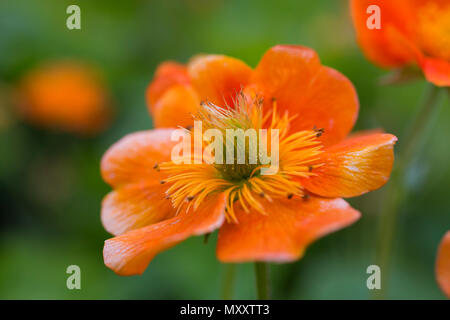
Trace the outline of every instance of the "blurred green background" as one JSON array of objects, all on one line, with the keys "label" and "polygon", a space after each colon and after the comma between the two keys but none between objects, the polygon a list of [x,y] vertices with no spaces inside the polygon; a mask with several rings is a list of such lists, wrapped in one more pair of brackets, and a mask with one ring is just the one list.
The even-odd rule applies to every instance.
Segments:
[{"label": "blurred green background", "polygon": [[[380,86],[377,79],[387,73],[374,66],[364,58],[355,41],[346,1],[317,0],[313,1],[210,0],[160,1],[99,1],[1,0],[0,8],[0,299],[220,299],[224,267],[215,258],[215,234],[206,245],[201,237],[195,237],[157,256],[142,276],[119,277],[103,265],[102,254],[103,241],[110,237],[100,223],[100,207],[102,198],[110,189],[102,180],[99,173],[99,163],[102,155],[110,145],[128,133],[153,127],[145,104],[145,90],[159,62],[169,59],[185,62],[197,53],[218,53],[238,57],[254,67],[266,49],[276,44],[300,44],[315,48],[324,64],[339,70],[352,80],[360,97],[361,109],[356,129],[382,128],[401,137],[422,96],[426,83],[421,81],[399,86]],[[447,98],[428,133],[427,141],[408,180],[411,194],[402,208],[396,240],[393,271],[389,299],[443,299],[434,277],[434,261],[438,243],[450,226],[450,168],[449,164],[450,110]],[[116,117],[109,129],[94,138],[79,138],[34,127],[17,120],[4,93],[13,88],[26,71],[42,62],[71,57],[92,64],[102,72],[116,108]],[[328,236],[313,244],[301,260],[292,264],[272,265],[273,297],[280,299],[368,299],[370,294],[366,286],[366,267],[374,263],[377,221],[382,189],[349,201],[364,214],[360,221],[348,228]],[[256,298],[252,264],[239,265],[234,298]],[[68,30],[66,9],[72,3],[81,7],[82,30]],[[68,290],[66,269],[71,263],[81,267],[81,290]]]}]

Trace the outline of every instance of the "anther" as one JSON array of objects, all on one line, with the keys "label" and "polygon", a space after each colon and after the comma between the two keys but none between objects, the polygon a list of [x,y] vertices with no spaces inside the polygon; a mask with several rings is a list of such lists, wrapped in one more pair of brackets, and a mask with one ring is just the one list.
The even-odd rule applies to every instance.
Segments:
[{"label": "anther", "polygon": [[306,201],[307,200],[310,198],[309,194],[303,194],[302,199]]},{"label": "anther", "polygon": [[194,199],[194,196],[190,195],[192,196],[189,196],[185,199],[190,202],[191,201]]},{"label": "anther", "polygon": [[318,137],[322,136],[325,131],[325,130],[324,128],[321,128],[313,130],[316,132],[316,137]]},{"label": "anther", "polygon": [[288,199],[292,199],[294,195],[293,193],[289,193],[287,196]]},{"label": "anther", "polygon": [[257,105],[261,106],[261,104],[262,106],[264,102],[264,98],[263,97],[259,97],[257,101]]},{"label": "anther", "polygon": [[162,181],[161,179],[160,184],[165,184],[167,182],[163,180]]},{"label": "anther", "polygon": [[262,198],[266,197],[265,196],[265,194],[266,193],[263,192],[259,193],[259,196]]},{"label": "anther", "polygon": [[309,166],[308,169],[309,172],[312,172],[313,168],[313,166]]},{"label": "anther", "polygon": [[156,171],[160,171],[160,168],[158,163],[155,163],[154,167],[153,165],[153,169],[158,170]]}]

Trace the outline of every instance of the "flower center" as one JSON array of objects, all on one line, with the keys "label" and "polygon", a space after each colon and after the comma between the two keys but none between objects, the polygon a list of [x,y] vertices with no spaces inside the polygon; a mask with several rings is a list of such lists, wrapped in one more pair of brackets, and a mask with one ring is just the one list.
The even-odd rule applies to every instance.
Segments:
[{"label": "flower center", "polygon": [[[225,109],[203,102],[198,114],[194,117],[196,121],[201,121],[203,130],[214,129],[225,136],[237,130],[242,134],[234,134],[232,139],[223,138],[221,145],[217,145],[217,140],[207,143],[205,149],[216,143],[214,151],[215,163],[187,163],[176,164],[172,161],[160,164],[156,168],[167,171],[168,177],[161,183],[168,183],[167,196],[177,210],[188,209],[193,205],[194,211],[207,195],[215,193],[225,193],[227,198],[226,216],[228,220],[237,221],[234,212],[234,203],[239,202],[245,211],[249,212],[251,208],[266,214],[260,199],[271,201],[275,198],[307,197],[299,180],[315,175],[314,168],[321,166],[319,159],[323,147],[318,138],[324,131],[315,129],[299,131],[293,134],[289,133],[291,117],[286,113],[281,116],[277,114],[276,101],[273,101],[273,108],[269,113],[263,114],[261,98],[249,103],[242,94],[237,97],[234,109]],[[217,163],[217,153],[225,154],[223,163]],[[255,134],[246,134],[251,130],[255,130]],[[272,139],[275,135],[277,139]]]},{"label": "flower center", "polygon": [[422,48],[430,56],[441,58],[446,60],[450,60],[450,5],[442,6],[432,2],[430,2],[418,10],[418,29]]},{"label": "flower center", "polygon": [[[264,120],[262,116],[262,100],[256,101],[251,104],[247,103],[246,98],[241,94],[236,99],[236,105],[234,109],[227,109],[221,108],[210,103],[202,103],[200,111],[194,118],[198,121],[201,121],[206,130],[211,129],[218,130],[222,137],[220,154],[215,160],[214,166],[223,178],[228,181],[237,182],[248,179],[254,175],[259,175],[261,167],[263,167],[262,154],[267,155],[266,153],[270,150],[270,141],[264,141],[260,131]],[[216,149],[214,156],[218,154]],[[266,134],[263,138],[267,138]]]}]

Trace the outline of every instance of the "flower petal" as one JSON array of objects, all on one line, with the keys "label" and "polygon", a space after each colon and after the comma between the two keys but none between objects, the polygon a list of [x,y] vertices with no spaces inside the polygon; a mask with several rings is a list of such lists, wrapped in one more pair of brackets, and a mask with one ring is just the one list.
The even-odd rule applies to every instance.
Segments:
[{"label": "flower petal", "polygon": [[104,252],[104,264],[120,275],[134,275],[143,273],[147,266],[154,256],[160,252],[173,246],[192,235],[199,235],[211,232],[222,225],[224,218],[224,212],[226,201],[224,194],[219,194],[205,199],[202,205],[194,212],[190,209],[189,211],[183,211],[173,218],[139,229],[128,232],[122,235],[105,241]]},{"label": "flower petal", "polygon": [[436,264],[436,275],[437,281],[440,287],[447,297],[450,299],[450,230],[445,235],[440,244],[438,251],[437,259]]},{"label": "flower petal", "polygon": [[220,106],[226,106],[224,105],[234,106],[234,101],[237,95],[248,82],[252,71],[250,67],[243,62],[237,59],[221,55],[203,55],[194,58],[188,65],[188,70],[193,86],[197,92],[201,100],[206,100]]},{"label": "flower petal", "polygon": [[302,179],[302,185],[309,191],[318,195],[326,197],[354,197],[379,188],[388,181],[392,169],[394,158],[393,147],[398,138],[390,134],[374,133],[370,132],[366,134],[361,133],[350,137],[340,143],[325,150],[321,157],[322,166],[312,169],[316,176]]},{"label": "flower petal", "polygon": [[424,58],[422,61],[421,66],[425,76],[428,81],[438,86],[450,87],[450,62],[440,59],[428,58]]},{"label": "flower petal", "polygon": [[174,129],[154,129],[156,130],[142,131],[127,135],[110,147],[103,157],[101,163],[101,171],[103,179],[113,187],[119,187],[125,184],[144,180],[149,182],[162,180],[163,174],[157,170],[153,169],[156,164],[170,160],[172,147],[178,142],[171,141],[171,135]]},{"label": "flower petal", "polygon": [[192,115],[196,113],[200,104],[200,102],[196,93],[190,86],[175,85],[166,91],[160,99],[156,103],[152,112],[154,124],[155,127],[174,127],[181,126],[185,127],[193,125],[193,120]]},{"label": "flower petal", "polygon": [[315,240],[327,234],[340,229],[353,223],[360,217],[360,213],[352,208],[342,199],[324,199],[311,197],[307,200],[299,199],[285,199],[271,203],[267,202],[264,204],[268,214],[264,215],[252,209],[248,214],[237,204],[235,212],[238,223],[226,222],[219,231],[217,247],[217,256],[220,261],[237,263],[238,262],[261,261],[285,262],[296,260],[302,257],[306,247]]},{"label": "flower petal", "polygon": [[117,190],[111,192],[105,196],[102,203],[101,218],[104,228],[110,233],[114,235],[119,235],[131,230],[137,229],[170,218],[175,214],[175,210],[165,194],[166,187],[157,182],[152,184],[142,183],[125,186]]},{"label": "flower petal", "polygon": [[183,65],[172,61],[168,61],[159,65],[155,73],[154,78],[148,87],[146,92],[147,102],[150,111],[153,110],[153,106],[166,91],[168,89],[174,85],[179,84],[183,84],[188,85],[190,81],[188,76],[186,67]]},{"label": "flower petal", "polygon": [[[381,66],[386,67],[395,67],[402,66],[415,60],[415,56],[408,46],[398,42],[398,36],[393,37],[394,34],[402,35],[403,39],[416,39],[415,29],[414,14],[410,0],[351,0],[351,11],[354,25],[356,30],[358,41],[368,59]],[[374,12],[367,12],[369,7],[376,4],[380,9],[380,29],[369,29],[367,24]]]},{"label": "flower petal", "polygon": [[299,46],[284,46],[280,45],[272,48],[264,55],[254,72],[252,80],[256,92],[265,97],[265,108],[273,108],[272,98],[277,102],[277,110],[282,112],[287,111],[296,117],[291,123],[292,128],[296,130],[310,130],[316,127],[325,129],[325,134],[320,138],[326,146],[332,144],[343,139],[351,130],[357,118],[359,104],[356,92],[350,81],[338,71],[321,65],[315,50]]}]

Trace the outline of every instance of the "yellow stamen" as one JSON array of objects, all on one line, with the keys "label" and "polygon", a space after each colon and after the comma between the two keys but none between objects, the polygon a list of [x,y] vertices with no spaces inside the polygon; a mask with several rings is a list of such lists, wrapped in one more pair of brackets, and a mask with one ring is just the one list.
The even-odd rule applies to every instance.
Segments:
[{"label": "yellow stamen", "polygon": [[[296,196],[306,198],[300,179],[316,175],[311,168],[321,167],[320,156],[322,152],[322,145],[318,138],[318,131],[322,134],[323,130],[315,129],[289,133],[291,117],[286,113],[281,116],[277,113],[277,103],[275,98],[272,102],[272,110],[263,115],[262,108],[262,100],[258,98],[250,105],[241,93],[236,100],[237,105],[235,109],[217,107],[209,103],[203,103],[201,110],[195,119],[203,121],[203,129],[214,128],[223,131],[229,128],[256,129],[279,129],[279,169],[276,174],[268,175],[261,175],[261,169],[270,165],[259,164],[255,165],[247,164],[238,165],[192,164],[177,164],[170,162],[158,164],[158,168],[167,173],[167,177],[164,181],[169,186],[166,193],[173,205],[178,211],[192,209],[196,210],[205,198],[212,194],[224,193],[227,199],[225,213],[228,221],[238,222],[235,213],[235,205],[239,204],[245,212],[249,212],[253,209],[262,214],[268,214],[263,206],[265,201],[272,202],[275,198],[290,199]],[[233,175],[229,175],[229,170],[236,170]],[[271,148],[270,143],[267,147],[269,153]]]}]

